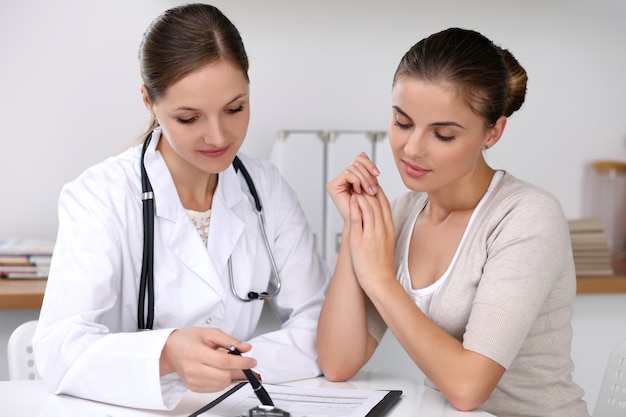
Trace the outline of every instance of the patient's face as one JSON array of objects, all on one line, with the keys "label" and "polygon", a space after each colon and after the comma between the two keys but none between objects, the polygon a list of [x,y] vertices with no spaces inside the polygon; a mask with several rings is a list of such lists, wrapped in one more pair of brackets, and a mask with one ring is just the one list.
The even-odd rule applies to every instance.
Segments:
[{"label": "patient's face", "polygon": [[412,190],[431,192],[459,185],[466,180],[471,180],[471,175],[483,159],[482,153],[488,134],[484,120],[473,112],[471,108],[458,96],[452,85],[444,83],[430,83],[405,76],[395,82],[392,97],[392,114],[388,131],[391,145],[397,167],[405,185]]}]

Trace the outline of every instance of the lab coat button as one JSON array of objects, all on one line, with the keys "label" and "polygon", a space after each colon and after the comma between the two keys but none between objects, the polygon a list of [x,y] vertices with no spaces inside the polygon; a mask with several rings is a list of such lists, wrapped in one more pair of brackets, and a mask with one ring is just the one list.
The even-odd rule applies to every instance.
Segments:
[{"label": "lab coat button", "polygon": [[210,325],[212,322],[213,321],[211,317],[210,317],[206,319],[205,322],[208,325]]}]

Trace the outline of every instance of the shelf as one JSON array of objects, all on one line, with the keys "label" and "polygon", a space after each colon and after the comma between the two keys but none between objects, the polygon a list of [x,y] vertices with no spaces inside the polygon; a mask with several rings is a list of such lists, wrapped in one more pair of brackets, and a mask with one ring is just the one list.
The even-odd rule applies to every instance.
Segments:
[{"label": "shelf", "polygon": [[613,261],[614,276],[592,277],[577,277],[577,294],[599,294],[622,293],[626,293],[626,259],[622,259]]},{"label": "shelf", "polygon": [[0,278],[0,310],[19,309],[40,309],[42,304],[45,289],[47,281],[46,279],[12,279]]},{"label": "shelf", "polygon": [[[19,309],[40,309],[42,302],[47,280],[43,279],[12,279],[0,278],[0,310]],[[605,294],[622,293],[626,294],[626,259],[614,261],[613,265],[614,271],[614,276],[594,277],[577,277],[577,295],[590,294]]]}]

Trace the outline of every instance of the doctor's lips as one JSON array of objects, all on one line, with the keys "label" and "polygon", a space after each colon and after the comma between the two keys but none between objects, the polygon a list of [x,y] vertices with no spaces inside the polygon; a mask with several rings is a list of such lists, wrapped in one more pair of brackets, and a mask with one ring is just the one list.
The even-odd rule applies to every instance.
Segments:
[{"label": "doctor's lips", "polygon": [[230,145],[225,147],[217,149],[205,150],[200,150],[199,152],[203,155],[207,157],[214,158],[219,157],[225,154],[229,150],[230,146]]},{"label": "doctor's lips", "polygon": [[402,164],[405,172],[408,176],[415,178],[420,178],[426,175],[432,171],[416,165],[413,165],[409,163],[404,160],[402,160]]}]

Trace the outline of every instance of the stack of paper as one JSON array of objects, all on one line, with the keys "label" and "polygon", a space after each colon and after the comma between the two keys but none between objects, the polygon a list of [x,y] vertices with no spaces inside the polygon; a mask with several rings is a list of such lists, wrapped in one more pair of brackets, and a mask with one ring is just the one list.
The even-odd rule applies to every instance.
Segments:
[{"label": "stack of paper", "polygon": [[609,276],[613,275],[612,260],[608,237],[605,231],[602,221],[597,218],[585,218],[579,219],[569,220],[569,227],[575,266],[577,276]]},{"label": "stack of paper", "polygon": [[49,271],[52,254],[54,247],[54,242],[46,239],[22,238],[0,238],[0,277],[5,278],[47,278]]}]

